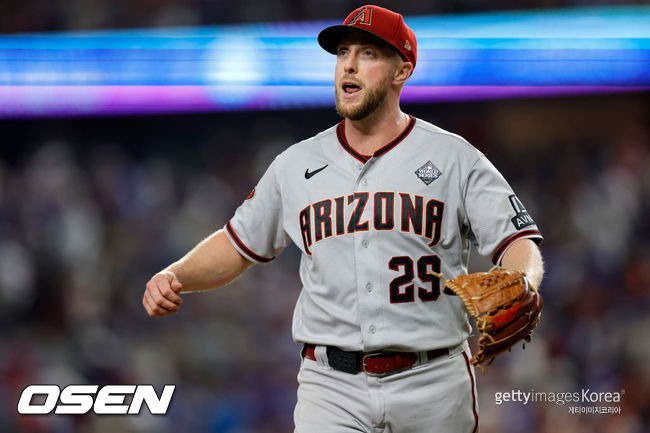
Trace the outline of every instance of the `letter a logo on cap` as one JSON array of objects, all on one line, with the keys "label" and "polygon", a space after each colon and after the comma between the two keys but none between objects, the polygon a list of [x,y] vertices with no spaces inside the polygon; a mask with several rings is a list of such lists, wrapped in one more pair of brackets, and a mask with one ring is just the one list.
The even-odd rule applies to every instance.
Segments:
[{"label": "letter a logo on cap", "polygon": [[359,22],[360,24],[371,25],[372,13],[372,8],[365,7],[359,11],[346,25],[353,25]]}]

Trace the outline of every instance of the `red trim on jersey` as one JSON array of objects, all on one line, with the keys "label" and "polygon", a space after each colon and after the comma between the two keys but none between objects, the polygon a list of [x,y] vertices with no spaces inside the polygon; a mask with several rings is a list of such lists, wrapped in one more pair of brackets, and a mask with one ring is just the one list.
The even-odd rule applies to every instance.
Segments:
[{"label": "red trim on jersey", "polygon": [[472,374],[470,364],[469,358],[464,351],[462,354],[465,360],[467,370],[470,377],[470,383],[472,395],[472,408],[475,421],[474,427],[471,433],[476,433],[478,430],[478,423],[479,419],[478,414],[476,407],[475,381],[474,375]]},{"label": "red trim on jersey", "polygon": [[265,263],[272,261],[276,257],[268,258],[264,257],[256,254],[245,245],[237,235],[231,225],[230,221],[226,224],[226,228],[228,232],[237,245],[249,256],[255,260],[260,262]]},{"label": "red trim on jersey", "polygon": [[[358,160],[364,163],[368,161],[370,157],[366,155],[362,155],[351,147],[345,136],[345,119],[338,124],[336,131],[339,142],[345,150]],[[412,116],[409,116],[410,120],[405,129],[393,140],[386,145],[377,150],[372,156],[377,157],[386,153],[406,138],[412,130],[415,124],[416,119]]]},{"label": "red trim on jersey", "polygon": [[341,121],[337,127],[336,131],[339,142],[345,150],[358,160],[364,163],[368,161],[369,157],[361,154],[354,150],[348,143],[345,137],[345,121]]},{"label": "red trim on jersey", "polygon": [[406,128],[402,132],[399,136],[385,146],[376,151],[373,156],[377,157],[389,151],[390,150],[406,138],[412,130],[415,124],[415,119],[413,116],[409,116],[410,120]]},{"label": "red trim on jersey", "polygon": [[538,236],[540,239],[533,239],[536,243],[540,244],[542,240],[541,238],[542,236],[538,230],[532,229],[518,232],[506,239],[496,250],[492,257],[492,263],[496,265],[499,258],[512,243],[519,239],[524,238],[522,237]]}]

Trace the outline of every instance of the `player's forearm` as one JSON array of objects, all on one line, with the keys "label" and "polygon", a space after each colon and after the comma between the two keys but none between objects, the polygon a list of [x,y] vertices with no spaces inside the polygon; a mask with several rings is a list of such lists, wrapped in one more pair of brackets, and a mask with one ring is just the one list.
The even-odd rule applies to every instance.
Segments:
[{"label": "player's forearm", "polygon": [[223,231],[219,230],[202,241],[182,258],[164,269],[174,273],[183,286],[181,293],[195,291],[206,290],[222,286],[230,282],[239,276],[253,263],[243,257],[232,245]]},{"label": "player's forearm", "polygon": [[544,272],[543,262],[540,250],[532,240],[528,239],[521,239],[512,244],[508,249],[504,255],[501,264],[503,267],[520,270],[525,273],[529,281],[535,288],[539,288],[543,278]]}]

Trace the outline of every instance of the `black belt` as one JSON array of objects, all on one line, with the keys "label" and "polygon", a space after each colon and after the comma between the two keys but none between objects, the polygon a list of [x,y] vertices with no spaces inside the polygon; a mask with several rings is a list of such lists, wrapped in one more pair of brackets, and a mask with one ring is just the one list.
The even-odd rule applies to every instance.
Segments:
[{"label": "black belt", "polygon": [[[366,353],[362,352],[344,351],[336,347],[331,346],[327,346],[326,349],[329,366],[336,370],[352,374],[356,374],[360,372],[364,372],[371,376],[384,376],[391,373],[412,367],[418,361],[419,357],[418,352],[393,352],[383,351]],[[316,345],[312,344],[305,344],[302,351],[302,357],[316,361],[315,352]],[[426,352],[427,360],[431,360],[445,354],[449,353],[447,348],[431,350]]]}]

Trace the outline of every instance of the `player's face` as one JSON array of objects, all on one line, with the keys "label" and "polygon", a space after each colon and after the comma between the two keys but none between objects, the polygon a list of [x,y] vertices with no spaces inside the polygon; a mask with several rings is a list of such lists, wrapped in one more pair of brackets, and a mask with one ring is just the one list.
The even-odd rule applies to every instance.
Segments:
[{"label": "player's face", "polygon": [[362,34],[352,33],[342,39],[338,47],[335,80],[336,109],[341,116],[354,120],[361,120],[374,112],[386,103],[400,56],[391,48],[378,43],[373,37]]}]

